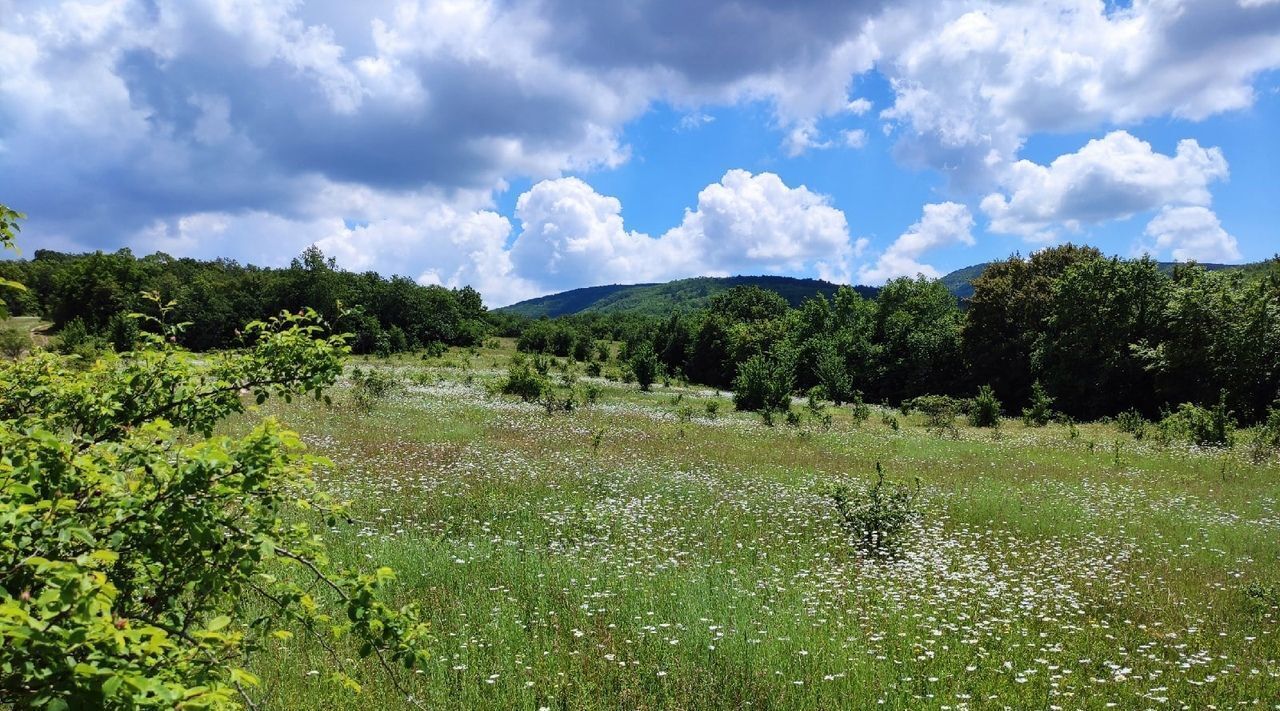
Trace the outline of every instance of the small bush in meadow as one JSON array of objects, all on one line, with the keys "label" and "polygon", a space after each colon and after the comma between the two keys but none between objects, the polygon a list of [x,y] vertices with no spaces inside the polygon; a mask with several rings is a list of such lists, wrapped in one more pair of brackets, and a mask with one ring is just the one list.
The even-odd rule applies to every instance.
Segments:
[{"label": "small bush in meadow", "polygon": [[900,429],[900,424],[898,418],[890,412],[887,412],[883,414],[881,419],[883,424],[887,426],[892,430],[896,432]]},{"label": "small bush in meadow", "polygon": [[1250,444],[1250,459],[1255,463],[1260,463],[1280,452],[1280,402],[1268,409],[1267,417],[1256,429]]},{"label": "small bush in meadow", "polygon": [[720,404],[718,401],[710,401],[705,404],[704,409],[706,416],[710,419],[715,419],[718,415]]},{"label": "small bush in meadow", "polygon": [[942,395],[924,395],[912,399],[903,405],[904,409],[909,412],[918,412],[926,416],[926,426],[929,430],[942,434],[958,435],[955,423],[956,416],[962,411],[964,403],[957,399]]},{"label": "small bush in meadow", "polygon": [[444,343],[437,341],[430,341],[424,348],[424,354],[429,357],[436,358],[443,356],[448,349]]},{"label": "small bush in meadow", "polygon": [[658,373],[658,362],[657,357],[652,348],[646,345],[639,348],[629,361],[630,369],[642,391],[649,391]]},{"label": "small bush in meadow", "polygon": [[794,371],[789,359],[785,357],[767,356],[758,354],[750,357],[741,365],[734,381],[734,403],[736,409],[751,411],[780,411],[789,410],[794,383]]},{"label": "small bush in meadow", "polygon": [[1161,442],[1182,441],[1200,446],[1231,447],[1234,443],[1236,423],[1233,414],[1226,406],[1224,391],[1218,403],[1209,409],[1190,403],[1183,403],[1173,412],[1166,415],[1158,425]]},{"label": "small bush in meadow", "polygon": [[517,355],[512,360],[509,366],[507,376],[500,389],[505,394],[519,396],[524,402],[532,402],[539,399],[550,386],[543,373],[539,373],[523,355]]},{"label": "small bush in meadow", "polygon": [[983,385],[973,400],[968,412],[968,422],[975,427],[998,427],[1001,411],[1001,405],[990,385]]},{"label": "small bush in meadow", "polygon": [[597,384],[588,382],[582,388],[582,401],[590,405],[596,404],[599,400],[603,392],[601,387]]},{"label": "small bush in meadow", "polygon": [[1038,380],[1033,383],[1031,398],[1029,406],[1023,409],[1023,421],[1027,426],[1044,427],[1053,419],[1055,413],[1052,408],[1054,398],[1049,396],[1042,384]]},{"label": "small bush in meadow", "polygon": [[917,506],[920,482],[917,477],[914,488],[902,483],[887,482],[881,464],[876,462],[876,480],[866,491],[858,491],[843,484],[835,486],[827,492],[836,510],[840,523],[854,539],[859,547],[870,552],[892,554],[901,543],[901,536],[909,523],[919,518],[921,514]]},{"label": "small bush in meadow", "polygon": [[1135,409],[1133,409],[1120,413],[1115,419],[1116,426],[1120,431],[1134,435],[1135,439],[1141,440],[1145,437],[1148,423],[1139,411]]},{"label": "small bush in meadow", "polygon": [[854,391],[851,397],[850,413],[852,419],[855,424],[861,424],[867,421],[871,416],[871,407],[864,402],[862,391]]},{"label": "small bush in meadow", "polygon": [[377,405],[388,397],[399,385],[393,376],[376,368],[365,370],[356,367],[351,374],[352,396],[357,409],[366,413],[372,411]]}]

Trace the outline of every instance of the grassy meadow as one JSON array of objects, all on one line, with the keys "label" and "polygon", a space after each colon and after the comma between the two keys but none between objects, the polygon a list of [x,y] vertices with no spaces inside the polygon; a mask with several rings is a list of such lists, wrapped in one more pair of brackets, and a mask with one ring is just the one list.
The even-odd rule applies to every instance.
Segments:
[{"label": "grassy meadow", "polygon": [[[325,682],[329,653],[300,636],[253,660],[264,708],[722,709],[1087,709],[1280,708],[1280,462],[1252,463],[1243,446],[1224,452],[1160,446],[1103,424],[1030,428],[1010,418],[997,430],[960,427],[953,433],[930,432],[919,418],[877,408],[866,422],[854,423],[847,408],[828,407],[829,424],[805,411],[800,426],[767,426],[754,414],[734,412],[728,394],[659,382],[649,394],[621,381],[582,378],[601,387],[599,402],[549,416],[541,406],[490,393],[515,350],[505,341],[501,347],[351,363],[393,372],[401,388],[366,414],[340,386],[330,407],[313,401],[271,402],[258,412],[280,417],[335,466],[321,473],[321,486],[351,503],[356,524],[333,529],[334,550],[354,563],[391,565],[400,575],[389,592],[399,603],[415,601],[429,613],[435,637],[429,666],[399,677],[410,701],[367,661],[346,661],[366,686],[358,696]],[[922,511],[895,558],[868,556],[849,540],[824,489],[842,483],[865,489],[878,461],[893,481],[920,481]]]}]

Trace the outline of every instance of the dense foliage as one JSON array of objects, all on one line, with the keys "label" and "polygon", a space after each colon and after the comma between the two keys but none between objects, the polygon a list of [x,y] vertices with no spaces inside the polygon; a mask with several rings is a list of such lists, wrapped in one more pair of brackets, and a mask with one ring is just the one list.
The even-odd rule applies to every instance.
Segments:
[{"label": "dense foliage", "polygon": [[[343,336],[323,336],[312,311],[247,325],[247,348],[197,357],[162,335],[148,334],[138,350],[81,363],[78,357],[43,352],[0,366],[0,677],[0,703],[53,708],[240,707],[257,679],[242,668],[247,655],[300,629],[330,648],[352,638],[362,655],[376,655],[389,671],[392,664],[412,666],[421,659],[426,628],[413,608],[391,609],[382,602],[377,590],[394,576],[387,568],[366,575],[329,564],[321,532],[339,524],[343,508],[312,489],[310,472],[323,461],[306,455],[298,438],[269,418],[241,437],[211,436],[219,421],[271,396],[322,395],[339,375],[347,348]],[[334,653],[333,679],[341,684],[359,686],[343,672],[342,653]]]},{"label": "dense foliage", "polygon": [[520,349],[595,360],[594,344],[603,338],[624,341],[623,356],[652,349],[668,375],[715,387],[739,389],[739,407],[768,410],[787,401],[773,391],[780,382],[788,394],[808,392],[817,385],[828,400],[841,404],[859,391],[871,400],[897,404],[926,394],[968,398],[980,410],[965,412],[987,425],[1004,406],[1038,426],[1060,416],[1090,420],[1131,410],[1154,419],[1184,403],[1213,408],[1221,399],[1240,422],[1258,422],[1280,395],[1280,270],[1210,271],[1190,263],[1168,270],[1152,260],[1106,259],[1095,249],[1066,245],[992,264],[973,283],[973,297],[960,304],[941,282],[920,277],[890,280],[871,301],[851,288],[839,288],[831,298],[818,295],[793,308],[779,295],[755,286],[740,286],[714,295],[704,310],[674,312],[661,318],[629,314],[585,314],[524,324]]},{"label": "dense foliage", "polygon": [[431,344],[470,345],[479,343],[491,331],[479,293],[468,287],[452,290],[437,286],[422,286],[405,277],[385,278],[373,272],[358,274],[340,270],[315,247],[311,247],[284,269],[257,268],[226,260],[179,259],[158,253],[137,259],[129,250],[73,255],[37,249],[33,259],[0,262],[0,277],[26,284],[26,291],[4,290],[0,295],[11,315],[39,315],[53,322],[56,329],[72,328],[79,333],[121,346],[122,334],[130,326],[121,316],[141,308],[140,294],[151,291],[176,302],[176,318],[192,325],[179,335],[179,344],[195,351],[243,345],[242,325],[288,309],[314,308],[325,320],[354,335],[351,344],[355,353],[387,353],[425,347]]}]

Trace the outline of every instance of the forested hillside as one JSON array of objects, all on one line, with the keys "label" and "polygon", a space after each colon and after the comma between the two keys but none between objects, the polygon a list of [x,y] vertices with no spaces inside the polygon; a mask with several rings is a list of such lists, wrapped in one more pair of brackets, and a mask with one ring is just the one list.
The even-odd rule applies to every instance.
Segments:
[{"label": "forested hillside", "polygon": [[[655,284],[613,285],[582,288],[519,302],[496,311],[534,317],[554,317],[588,312],[607,313],[626,312],[639,315],[663,316],[677,309],[689,311],[706,308],[714,296],[737,286],[756,286],[780,295],[790,306],[797,307],[805,300],[819,294],[831,299],[840,285],[826,281],[778,276],[736,276],[732,277],[700,277]],[[872,287],[853,287],[866,297],[873,297],[877,290]]]}]

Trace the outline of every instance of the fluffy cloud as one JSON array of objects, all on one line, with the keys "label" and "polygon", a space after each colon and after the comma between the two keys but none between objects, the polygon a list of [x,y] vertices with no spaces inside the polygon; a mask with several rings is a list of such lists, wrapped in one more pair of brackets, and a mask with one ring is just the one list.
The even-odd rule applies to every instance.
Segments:
[{"label": "fluffy cloud", "polygon": [[964,205],[952,202],[924,205],[922,219],[913,224],[880,255],[875,263],[858,270],[861,283],[879,284],[896,277],[923,275],[934,278],[941,276],[936,268],[918,261],[926,251],[957,244],[972,245],[976,242],[971,233],[974,222],[969,209]]},{"label": "fluffy cloud", "polygon": [[1147,226],[1144,233],[1152,241],[1145,249],[1161,255],[1166,254],[1179,261],[1194,260],[1202,262],[1233,262],[1241,258],[1236,239],[1225,231],[1213,211],[1203,206],[1164,208]]},{"label": "fluffy cloud", "polygon": [[[848,281],[851,263],[865,247],[865,240],[851,241],[844,214],[804,186],[789,188],[776,174],[732,170],[699,193],[696,208],[687,210],[678,226],[657,237],[625,229],[620,200],[600,194],[578,177],[540,181],[517,199],[515,215],[521,226],[512,241],[512,222],[486,207],[484,194],[413,192],[395,194],[349,185],[326,185],[292,218],[259,211],[235,213],[208,211],[150,223],[130,236],[126,242],[141,250],[209,258],[233,252],[257,264],[281,265],[313,243],[345,268],[411,275],[421,283],[476,287],[491,307],[550,292],[594,284],[652,281],[695,276],[749,273],[815,273],[835,281]],[[345,219],[329,216],[331,210],[350,216]]]},{"label": "fluffy cloud", "polygon": [[686,211],[682,223],[662,237],[688,249],[685,277],[693,275],[699,261],[707,274],[756,273],[801,273],[813,268],[823,279],[848,282],[851,260],[860,254],[865,245],[863,240],[851,242],[844,212],[831,206],[827,198],[802,186],[790,188],[774,173],[753,174],[742,170],[730,170],[717,182],[700,191],[696,210]]},{"label": "fluffy cloud", "polygon": [[[881,2],[801,2],[782,7],[760,1],[688,5],[665,0],[629,4],[626,8],[552,0],[387,0],[358,4],[272,0],[119,0],[32,5],[0,0],[0,183],[6,198],[34,216],[27,232],[62,237],[86,246],[111,246],[143,226],[196,214],[270,212],[284,219],[299,219],[315,183],[356,184],[390,192],[502,189],[512,177],[544,178],[623,163],[630,154],[618,137],[622,126],[660,99],[687,107],[760,100],[774,104],[777,126],[786,133],[849,107],[848,85],[875,59],[872,45],[860,32]],[[55,156],[76,156],[74,169]],[[821,143],[811,128],[808,143]]]},{"label": "fluffy cloud", "polygon": [[898,153],[905,159],[945,170],[960,188],[987,185],[1014,159],[1025,138],[1034,132],[1082,130],[1105,124],[1127,124],[1167,114],[1195,120],[1250,105],[1254,100],[1253,80],[1259,73],[1280,66],[1280,4],[1213,0],[1137,0],[1128,7],[1101,0],[1047,0],[1030,4],[968,0],[886,12],[874,31],[882,57],[878,67],[890,77],[896,96],[894,105],[881,115],[904,125]]},{"label": "fluffy cloud", "polygon": [[1073,231],[1084,225],[1120,219],[1168,205],[1207,206],[1211,200],[1208,184],[1228,177],[1228,165],[1219,148],[1202,148],[1194,139],[1181,140],[1173,156],[1156,153],[1149,144],[1119,130],[1087,144],[1077,152],[1060,156],[1046,167],[1023,159],[1012,166],[1001,182],[1008,194],[991,193],[980,205],[991,220],[990,231],[1020,235],[1030,240],[1052,240],[1059,224]]},{"label": "fluffy cloud", "polygon": [[546,291],[591,284],[661,280],[693,276],[744,273],[804,273],[813,270],[825,279],[848,281],[851,261],[862,249],[866,242],[851,242],[845,215],[822,196],[802,187],[790,188],[776,174],[732,170],[700,192],[696,208],[686,212],[680,224],[657,238],[624,228],[620,203],[616,198],[600,195],[580,179],[570,178],[540,182],[517,200],[517,215],[523,226],[509,253],[517,273]]},{"label": "fluffy cloud", "polygon": [[516,214],[523,226],[512,247],[511,257],[519,272],[536,278],[538,284],[550,291],[593,283],[646,281],[665,277],[678,271],[690,246],[677,239],[655,239],[641,233],[625,230],[620,201],[613,197],[601,195],[577,177],[540,182],[518,198]]}]

